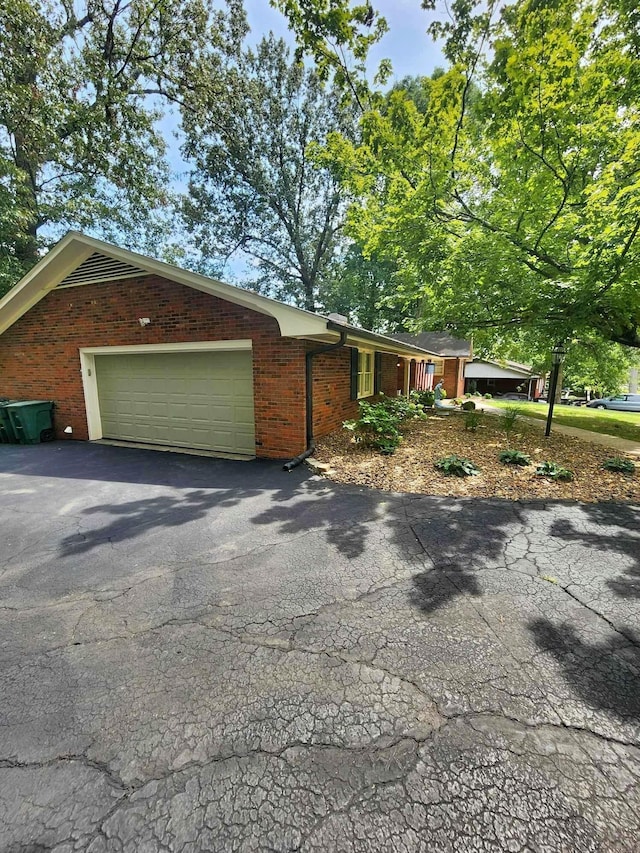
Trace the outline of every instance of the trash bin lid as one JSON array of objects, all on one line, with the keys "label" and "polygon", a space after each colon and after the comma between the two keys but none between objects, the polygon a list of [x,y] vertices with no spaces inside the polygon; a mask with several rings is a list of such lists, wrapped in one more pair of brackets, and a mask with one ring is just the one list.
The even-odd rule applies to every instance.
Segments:
[{"label": "trash bin lid", "polygon": [[38,405],[53,405],[53,402],[48,400],[29,400],[25,401],[16,401],[8,404],[5,408],[14,407],[20,407]]}]

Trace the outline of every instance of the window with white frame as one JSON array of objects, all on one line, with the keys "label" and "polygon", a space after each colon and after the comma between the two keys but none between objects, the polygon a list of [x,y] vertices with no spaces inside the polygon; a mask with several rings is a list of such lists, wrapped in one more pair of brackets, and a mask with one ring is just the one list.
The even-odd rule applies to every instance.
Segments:
[{"label": "window with white frame", "polygon": [[357,384],[358,398],[368,397],[374,394],[374,354],[368,351],[358,350],[358,382]]}]

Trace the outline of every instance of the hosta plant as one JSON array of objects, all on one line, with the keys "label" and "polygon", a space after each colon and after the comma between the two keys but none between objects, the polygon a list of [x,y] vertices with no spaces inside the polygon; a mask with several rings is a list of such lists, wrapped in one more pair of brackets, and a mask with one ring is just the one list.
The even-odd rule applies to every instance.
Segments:
[{"label": "hosta plant", "polygon": [[437,460],[434,464],[435,468],[445,474],[462,477],[470,476],[479,474],[480,470],[471,460],[455,455],[451,455]]},{"label": "hosta plant", "polygon": [[608,459],[602,464],[602,468],[606,470],[616,472],[628,474],[633,474],[635,471],[635,465],[631,460],[616,456]]},{"label": "hosta plant", "polygon": [[520,451],[514,450],[504,450],[499,455],[500,462],[507,465],[526,466],[531,463],[531,458]]},{"label": "hosta plant", "polygon": [[537,466],[535,475],[547,477],[554,480],[563,481],[569,481],[573,480],[573,474],[570,470],[563,467],[554,462],[548,461],[544,461]]}]

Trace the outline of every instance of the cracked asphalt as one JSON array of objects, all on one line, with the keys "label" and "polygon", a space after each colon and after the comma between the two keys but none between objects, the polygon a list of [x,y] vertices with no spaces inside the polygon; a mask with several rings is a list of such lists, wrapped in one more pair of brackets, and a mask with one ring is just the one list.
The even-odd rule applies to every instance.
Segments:
[{"label": "cracked asphalt", "polygon": [[237,462],[77,443],[0,447],[0,851],[28,853],[196,851],[429,851],[568,851],[640,851],[640,506],[449,499],[377,492],[333,484],[299,469],[286,475],[277,464]]}]

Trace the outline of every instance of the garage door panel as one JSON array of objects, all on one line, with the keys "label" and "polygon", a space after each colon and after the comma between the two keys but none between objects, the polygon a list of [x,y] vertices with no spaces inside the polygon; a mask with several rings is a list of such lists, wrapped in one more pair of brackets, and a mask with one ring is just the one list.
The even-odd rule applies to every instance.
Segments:
[{"label": "garage door panel", "polygon": [[97,355],[95,362],[103,437],[215,450],[253,455],[255,451],[252,363],[252,355],[250,351],[230,352],[165,353]]}]

